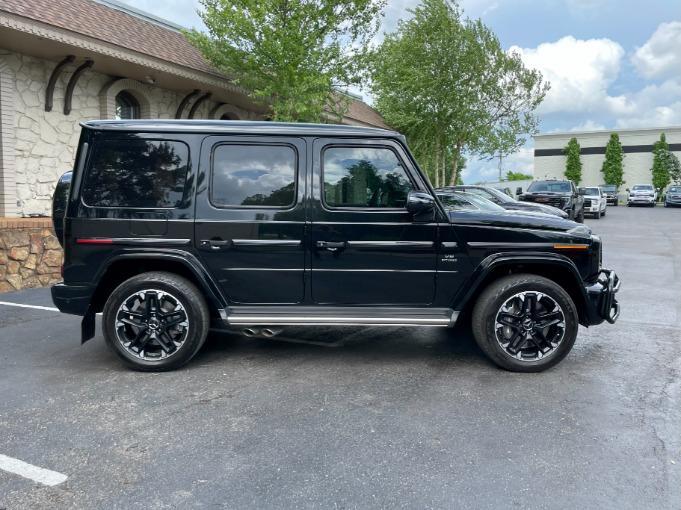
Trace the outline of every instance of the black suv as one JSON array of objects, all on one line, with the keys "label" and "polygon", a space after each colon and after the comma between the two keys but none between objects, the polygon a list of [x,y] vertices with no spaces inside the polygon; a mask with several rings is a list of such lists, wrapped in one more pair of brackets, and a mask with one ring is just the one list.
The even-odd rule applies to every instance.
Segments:
[{"label": "black suv", "polygon": [[103,336],[113,351],[132,367],[143,370],[169,370],[187,363],[200,349],[210,328],[238,328],[248,335],[273,336],[284,326],[421,326],[452,327],[460,316],[470,317],[476,340],[493,361],[507,369],[526,372],[545,370],[565,357],[575,342],[579,324],[593,325],[618,319],[619,307],[615,297],[620,282],[614,272],[601,268],[601,241],[586,227],[558,217],[445,211],[420,171],[400,134],[385,130],[345,126],[224,121],[96,121],[84,123],[73,174],[56,188],[54,223],[65,250],[64,282],[51,288],[54,302],[61,311],[82,316],[82,341],[94,337],[96,312],[103,312]]},{"label": "black suv", "polygon": [[570,218],[580,223],[584,223],[584,201],[583,192],[577,189],[572,181],[546,180],[540,180],[532,182],[525,193],[521,194],[518,198],[520,201],[537,203],[545,205],[549,205],[560,209],[566,212]]}]

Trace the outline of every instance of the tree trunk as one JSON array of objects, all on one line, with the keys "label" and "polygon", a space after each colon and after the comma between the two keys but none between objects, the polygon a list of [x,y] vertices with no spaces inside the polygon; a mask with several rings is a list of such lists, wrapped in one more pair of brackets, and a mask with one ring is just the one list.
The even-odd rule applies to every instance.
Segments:
[{"label": "tree trunk", "polygon": [[440,142],[439,138],[436,140],[435,149],[433,157],[434,165],[433,164],[434,170],[434,188],[440,188]]},{"label": "tree trunk", "polygon": [[455,186],[457,182],[458,172],[458,165],[460,153],[460,149],[457,145],[452,157],[453,161],[452,162],[452,172],[449,185],[451,186]]}]

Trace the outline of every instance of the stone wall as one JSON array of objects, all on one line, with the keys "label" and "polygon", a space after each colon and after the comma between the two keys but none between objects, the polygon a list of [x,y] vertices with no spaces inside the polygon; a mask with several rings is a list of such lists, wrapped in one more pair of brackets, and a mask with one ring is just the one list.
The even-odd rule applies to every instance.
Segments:
[{"label": "stone wall", "polygon": [[[9,139],[14,146],[12,164],[16,177],[17,212],[18,216],[47,215],[51,213],[51,196],[59,176],[72,168],[81,129],[79,123],[83,121],[111,117],[111,108],[107,108],[106,93],[115,92],[121,87],[111,86],[114,77],[88,70],[81,76],[74,90],[71,114],[64,115],[63,110],[65,90],[73,72],[83,61],[78,60],[68,65],[58,79],[54,90],[53,109],[49,112],[45,112],[45,95],[48,81],[56,63],[6,50],[0,49],[0,72],[4,87],[11,90],[3,90],[0,109],[13,124],[11,130],[2,125],[3,137]],[[145,110],[155,118],[174,118],[178,106],[188,91],[174,91],[134,81],[129,91],[150,107]],[[241,118],[257,119],[256,114],[225,105],[220,110],[216,110],[217,102],[207,101],[200,106],[194,118],[208,118],[212,115],[219,117],[223,110],[237,112]],[[0,173],[4,169],[0,160]],[[185,116],[191,105],[185,109]]]},{"label": "stone wall", "polygon": [[51,218],[32,218],[18,219],[0,218],[0,292],[5,292],[28,288],[43,287],[61,281],[62,250],[51,226]]}]

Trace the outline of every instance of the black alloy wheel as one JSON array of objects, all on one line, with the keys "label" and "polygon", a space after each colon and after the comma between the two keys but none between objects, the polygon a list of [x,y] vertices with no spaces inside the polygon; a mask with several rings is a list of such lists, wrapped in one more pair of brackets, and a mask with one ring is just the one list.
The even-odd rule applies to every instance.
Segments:
[{"label": "black alloy wheel", "polygon": [[152,371],[172,370],[185,364],[196,354],[204,342],[208,332],[210,319],[207,306],[202,294],[193,283],[176,274],[163,272],[149,272],[135,276],[121,283],[111,294],[104,308],[102,324],[106,343],[126,364],[137,370]]},{"label": "black alloy wheel", "polygon": [[493,282],[481,293],[474,307],[472,317],[472,329],[477,343],[493,362],[504,369],[520,372],[538,372],[549,368],[562,360],[572,349],[578,332],[579,318],[576,307],[569,294],[556,283],[542,276],[531,274],[508,275]]}]

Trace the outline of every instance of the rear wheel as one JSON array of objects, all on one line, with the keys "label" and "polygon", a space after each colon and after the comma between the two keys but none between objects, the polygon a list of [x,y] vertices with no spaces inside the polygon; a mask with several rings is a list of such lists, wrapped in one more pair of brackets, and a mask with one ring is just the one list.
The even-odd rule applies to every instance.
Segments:
[{"label": "rear wheel", "polygon": [[509,275],[494,282],[482,292],[475,305],[472,317],[472,328],[477,343],[495,364],[510,371],[523,372],[538,372],[548,369],[562,360],[572,349],[577,335],[579,321],[575,304],[565,290],[547,278],[530,274]]},{"label": "rear wheel", "polygon": [[163,272],[149,272],[132,277],[121,284],[113,291],[106,303],[103,313],[103,333],[108,346],[131,368],[146,371],[163,371],[175,369],[187,363],[198,351],[205,341],[209,327],[209,315],[207,305],[200,291],[189,281],[175,274]]}]

